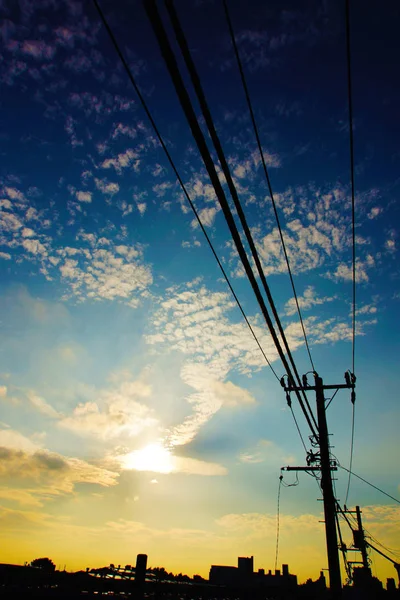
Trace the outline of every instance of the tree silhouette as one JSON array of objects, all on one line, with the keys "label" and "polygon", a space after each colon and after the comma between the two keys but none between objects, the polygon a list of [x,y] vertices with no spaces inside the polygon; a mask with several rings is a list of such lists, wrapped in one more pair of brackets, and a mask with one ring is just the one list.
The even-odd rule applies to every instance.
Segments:
[{"label": "tree silhouette", "polygon": [[33,560],[30,564],[30,566],[40,569],[48,573],[51,573],[55,571],[56,567],[54,563],[48,558],[44,558],[38,558]]}]

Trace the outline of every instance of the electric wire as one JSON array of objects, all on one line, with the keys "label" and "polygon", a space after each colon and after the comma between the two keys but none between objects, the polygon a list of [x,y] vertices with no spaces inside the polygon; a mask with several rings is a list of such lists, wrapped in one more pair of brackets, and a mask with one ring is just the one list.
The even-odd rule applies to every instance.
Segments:
[{"label": "electric wire", "polygon": [[305,342],[307,351],[313,371],[315,371],[315,368],[311,353],[307,336],[301,312],[288,256],[274,196],[271,182],[262,147],[258,128],[248,87],[236,41],[232,23],[228,7],[227,0],[223,0],[224,9],[230,35],[241,78],[242,83],[251,119],[257,143],[268,188],[277,224],[283,250],[290,280]]},{"label": "electric wire", "polygon": [[[400,504],[400,500],[389,494],[377,486],[376,486],[357,474],[353,472],[352,471],[351,474],[362,481],[381,493],[386,496],[393,500],[399,504]],[[348,468],[341,466],[343,465],[339,465],[341,469],[343,469],[349,473],[350,472]]]},{"label": "electric wire", "polygon": [[251,333],[266,362],[277,380],[280,381],[279,377],[265,353],[257,336],[234,290],[227,274],[206,231],[192,200],[180,175],[169,151],[148,107],[146,102],[137,84],[130,68],[126,60],[98,2],[98,0],[93,0],[95,6],[112,43],[133,87],[150,122],[163,150],[174,173],[190,206],[201,229],[228,286]]},{"label": "electric wire", "polygon": [[[345,0],[345,18],[346,42],[347,89],[348,116],[349,126],[349,143],[350,165],[351,193],[352,219],[352,371],[355,375],[355,349],[356,327],[356,248],[355,225],[355,183],[354,154],[353,108],[352,87],[351,54],[350,31],[350,0]],[[346,501],[349,493],[354,449],[354,426],[355,412],[353,403],[352,424],[352,434],[350,452],[350,468],[347,487]]]},{"label": "electric wire", "polygon": [[279,546],[280,524],[280,496],[283,477],[281,473],[279,480],[278,490],[277,505],[277,529],[276,540],[275,561],[275,571],[277,568],[279,550]]},{"label": "electric wire", "polygon": [[349,494],[351,481],[352,468],[354,449],[354,443],[355,421],[355,403],[353,403],[352,406],[352,415],[351,436],[350,457],[349,470],[345,500],[345,503],[347,506]]},{"label": "electric wire", "polygon": [[[159,45],[161,53],[165,61],[175,88],[177,95],[208,173],[227,223],[239,255],[264,317],[269,329],[275,345],[292,385],[294,384],[294,379],[274,328],[273,324],[249,261],[219,178],[216,169],[197,119],[188,93],[184,84],[174,55],[154,0],[147,0],[144,5]],[[313,434],[315,435],[315,429],[298,390],[294,390],[296,394],[304,415]]]},{"label": "electric wire", "polygon": [[[301,386],[301,381],[290,349],[268,284],[262,267],[261,262],[240,201],[222,146],[215,128],[213,120],[202,86],[197,70],[191,55],[190,50],[172,0],[165,0],[166,5],[176,37],[179,46],[186,65],[206,123],[208,130],[219,160],[232,198],[240,220],[262,283],[264,290],[266,294],[288,357],[291,364],[300,388]],[[306,395],[304,391],[302,390],[304,400],[316,428],[317,424]],[[294,288],[294,283],[292,278],[292,285]]]},{"label": "electric wire", "polygon": [[301,440],[305,452],[307,455],[307,448],[302,434],[296,417],[293,410],[293,408],[290,404],[290,409],[295,425]]},{"label": "electric wire", "polygon": [[325,409],[326,411],[334,399],[339,390],[339,388],[337,389],[336,390],[333,395],[329,400],[328,404],[326,405]]}]

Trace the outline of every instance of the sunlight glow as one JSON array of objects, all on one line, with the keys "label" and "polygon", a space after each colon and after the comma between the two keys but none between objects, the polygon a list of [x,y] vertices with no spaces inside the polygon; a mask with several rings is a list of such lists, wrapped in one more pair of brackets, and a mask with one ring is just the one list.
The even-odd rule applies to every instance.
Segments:
[{"label": "sunlight glow", "polygon": [[154,443],[148,445],[141,449],[130,453],[122,458],[125,469],[132,469],[140,471],[148,471],[167,474],[172,472],[174,470],[173,461],[170,451],[159,443]]}]

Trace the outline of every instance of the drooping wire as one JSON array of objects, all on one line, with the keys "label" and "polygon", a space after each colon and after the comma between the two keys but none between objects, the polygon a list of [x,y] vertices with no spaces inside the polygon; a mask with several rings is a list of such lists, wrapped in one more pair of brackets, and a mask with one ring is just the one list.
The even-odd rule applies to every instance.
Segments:
[{"label": "drooping wire", "polygon": [[351,436],[350,457],[349,470],[345,500],[345,504],[347,505],[348,504],[348,500],[350,488],[352,469],[353,458],[354,450],[354,442],[355,420],[355,403],[353,403],[352,406],[352,417]]},{"label": "drooping wire", "polygon": [[279,478],[278,492],[277,501],[277,527],[276,540],[275,561],[275,571],[277,568],[279,550],[279,546],[280,524],[280,496],[282,483],[283,479],[283,475],[281,474]]},{"label": "drooping wire", "polygon": [[[249,261],[219,178],[205,139],[200,127],[188,93],[181,75],[164,26],[160,17],[155,0],[146,0],[145,7],[161,50],[162,55],[168,69],[181,105],[217,196],[219,202],[247,276],[252,287],[278,352],[292,385],[294,384],[294,379],[285,355],[282,349],[256,279]],[[295,390],[300,406],[314,436],[317,428],[316,422],[307,398],[303,390],[303,396],[309,412],[306,409],[299,390]],[[301,382],[283,331],[279,330],[298,381],[301,388]],[[279,328],[279,317],[273,313]],[[270,303],[273,310],[273,299],[269,297]],[[265,284],[266,291],[268,296],[268,286]]]},{"label": "drooping wire", "polygon": [[227,284],[249,329],[261,352],[266,362],[277,380],[279,381],[279,377],[273,367],[266,355],[254,331],[234,290],[227,274],[217,254],[210,238],[208,235],[191,198],[173,160],[171,155],[157,126],[127,62],[122,52],[114,34],[97,0],[93,0],[95,6],[102,22],[107,32],[121,62],[136,93],[158,139],[163,150],[174,173],[190,206],[212,252]]},{"label": "drooping wire", "polygon": [[305,452],[307,455],[307,448],[302,434],[297,420],[295,415],[293,409],[292,405],[289,406],[295,425],[301,440]]},{"label": "drooping wire", "polygon": [[262,146],[251,100],[247,83],[238,49],[228,8],[227,0],[223,0],[226,18],[237,62],[246,99],[258,147],[269,192],[277,224],[283,250],[290,280],[296,305],[308,354],[313,371],[315,371],[315,368],[310,349],[296,290],[288,256],[275,200]]},{"label": "drooping wire", "polygon": [[[350,475],[354,476],[362,481],[371,487],[380,492],[384,495],[388,497],[393,500],[399,504],[400,504],[400,500],[389,494],[377,486],[376,486],[357,474],[352,471]],[[338,465],[339,467],[349,473],[350,472],[348,468],[341,466],[343,465]]]},{"label": "drooping wire", "polygon": [[351,579],[351,571],[347,560],[346,549],[346,545],[344,544],[338,514],[336,510],[335,515],[336,525],[339,537],[340,545],[340,549],[342,553],[343,560],[346,572],[347,575],[349,580]]},{"label": "drooping wire", "polygon": [[288,485],[283,479],[282,470],[281,468],[281,474],[279,478],[278,490],[277,503],[277,527],[276,540],[275,563],[275,571],[277,568],[279,549],[280,525],[280,502],[281,488],[282,486],[287,488],[294,487],[299,485],[298,472],[296,472],[296,478],[294,482]]},{"label": "drooping wire", "polygon": [[[348,118],[349,124],[349,142],[350,164],[351,192],[352,218],[352,371],[355,375],[355,349],[356,327],[356,247],[355,224],[355,191],[354,146],[353,106],[352,89],[351,53],[350,34],[350,0],[345,0],[346,44],[347,83]],[[354,424],[355,412],[353,403],[352,428],[352,435],[350,457],[350,468],[348,480],[346,500],[349,492],[354,448]]]}]

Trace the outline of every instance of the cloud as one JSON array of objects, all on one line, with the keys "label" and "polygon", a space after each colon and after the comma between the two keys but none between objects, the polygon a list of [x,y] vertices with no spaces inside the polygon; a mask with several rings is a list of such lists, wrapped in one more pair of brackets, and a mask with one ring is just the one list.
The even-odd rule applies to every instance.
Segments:
[{"label": "cloud", "polygon": [[[188,457],[174,455],[173,450],[168,448],[163,444],[158,442],[146,446],[140,449],[116,457],[123,469],[165,474],[182,473],[190,475],[211,476],[219,476],[227,474],[226,468],[216,463],[204,461]],[[152,481],[158,483],[156,479]]]},{"label": "cloud", "polygon": [[[205,208],[201,209],[198,213],[200,220],[205,227],[209,227],[213,225],[216,215],[218,211],[216,207],[211,207],[209,208]],[[199,226],[197,219],[193,219],[190,226],[194,229],[198,228]]]},{"label": "cloud", "polygon": [[92,201],[92,193],[88,191],[77,191],[76,193],[76,197],[80,202],[89,203]]},{"label": "cloud", "polygon": [[372,207],[367,215],[368,219],[372,220],[379,216],[383,211],[383,208],[378,206],[374,206],[376,207]]},{"label": "cloud", "polygon": [[[366,257],[365,261],[359,260],[361,259],[356,260],[355,279],[356,283],[369,282],[369,276],[368,271],[375,266],[375,261],[372,255],[368,254]],[[331,272],[327,272],[326,276],[332,280],[341,281],[353,281],[353,270],[352,266],[344,263],[340,263],[337,267],[335,271]]]},{"label": "cloud", "polygon": [[285,455],[281,449],[273,441],[265,439],[261,439],[255,446],[241,453],[238,457],[240,462],[248,464],[257,464],[272,460],[275,464],[279,462],[282,463],[291,464],[295,462],[295,457]]},{"label": "cloud", "polygon": [[[318,269],[326,265],[337,264],[338,260],[343,262],[343,254],[351,248],[351,206],[347,191],[343,186],[339,185],[323,188],[317,188],[312,184],[287,189],[282,192],[275,192],[274,196],[283,232],[283,236],[292,272],[297,273]],[[269,196],[253,196],[252,201],[247,190],[247,200],[256,203],[266,216],[253,230],[253,235],[266,275],[286,273],[287,267],[279,233]],[[232,254],[232,261],[238,265],[234,272],[235,276],[244,276],[234,247],[231,242]]]},{"label": "cloud", "polygon": [[41,40],[25,40],[21,46],[21,52],[26,55],[28,55],[36,59],[45,60],[51,60],[54,56],[56,49],[55,47],[47,44]]},{"label": "cloud", "polygon": [[33,492],[40,497],[49,497],[67,493],[73,493],[76,483],[89,483],[108,487],[117,484],[118,474],[109,470],[95,466],[83,460],[76,458],[68,458],[56,453],[41,449],[33,452],[4,447],[0,447],[0,475],[3,481],[19,482],[21,487],[25,485]]},{"label": "cloud", "polygon": [[[108,169],[113,167],[118,174],[120,174],[124,168],[132,167],[135,172],[139,172],[140,161],[138,153],[129,148],[123,152],[119,154],[114,158],[109,158],[103,161],[100,166],[104,169]],[[97,180],[96,183],[97,186]]]},{"label": "cloud", "polygon": [[148,399],[151,394],[151,387],[139,379],[135,381],[121,381],[118,386],[99,391],[96,395],[96,401],[91,401],[77,405],[71,415],[63,417],[59,420],[58,425],[80,435],[87,436],[92,436],[103,439],[114,439],[122,436],[135,437],[145,430],[157,426],[157,421],[151,409],[139,400]]},{"label": "cloud", "polygon": [[199,363],[185,363],[181,373],[182,380],[196,390],[196,393],[189,395],[186,400],[191,406],[193,412],[180,424],[173,427],[167,436],[168,442],[174,446],[184,445],[193,440],[202,426],[209,421],[212,416],[224,406],[231,407],[255,404],[255,400],[249,392],[229,381],[225,382],[217,378],[223,374],[216,374],[212,367]]},{"label": "cloud", "polygon": [[138,305],[140,297],[144,295],[147,289],[153,282],[151,270],[143,261],[143,252],[141,247],[129,246],[121,244],[113,247],[99,247],[100,241],[93,235],[85,240],[97,246],[91,250],[83,248],[73,248],[73,254],[68,252],[68,248],[58,251],[62,260],[58,268],[62,278],[68,285],[72,294],[80,301],[91,299],[121,300],[133,307]]},{"label": "cloud", "polygon": [[[245,534],[249,539],[266,538],[276,532],[276,515],[272,514],[252,513],[247,513],[243,514],[228,514],[215,521],[222,528],[232,532]],[[280,514],[280,520],[281,526],[286,535],[301,532],[304,534],[316,531],[320,531],[320,523],[317,516],[309,514],[305,514],[297,516],[292,515]]]},{"label": "cloud", "polygon": [[[230,316],[230,312],[236,306],[230,295],[224,292],[212,292],[198,281],[193,284],[170,289],[167,298],[160,302],[160,307],[155,313],[153,319],[154,331],[146,336],[147,343],[154,345],[165,344],[170,351],[178,351],[187,356],[195,357],[196,362],[206,364],[211,371],[213,380],[223,380],[231,369],[237,369],[242,373],[248,373],[266,366],[265,360],[247,326],[236,312],[237,323]],[[273,343],[265,328],[259,324],[258,319],[251,319],[253,327],[268,357],[272,360],[276,359],[277,353]]]},{"label": "cloud", "polygon": [[40,449],[40,447],[37,442],[25,436],[19,432],[15,430],[11,429],[0,429],[0,447],[4,447],[13,450],[17,451],[30,452],[34,452]]},{"label": "cloud", "polygon": [[[307,310],[314,306],[323,304],[335,300],[335,297],[318,297],[315,290],[314,286],[308,286],[305,290],[303,296],[298,296],[298,303],[301,310]],[[297,308],[294,296],[285,305],[285,313],[287,316],[291,316],[297,313]]]},{"label": "cloud", "polygon": [[5,398],[7,395],[7,386],[3,385],[1,385],[0,388],[0,398]]},{"label": "cloud", "polygon": [[107,179],[102,179],[95,178],[95,184],[98,190],[102,192],[103,194],[108,196],[112,196],[119,192],[119,185],[116,183],[108,182]]},{"label": "cloud", "polygon": [[60,413],[59,413],[49,404],[42,398],[36,394],[32,391],[28,391],[27,396],[32,405],[43,414],[47,416],[52,418],[56,418],[56,419],[60,417]]}]

